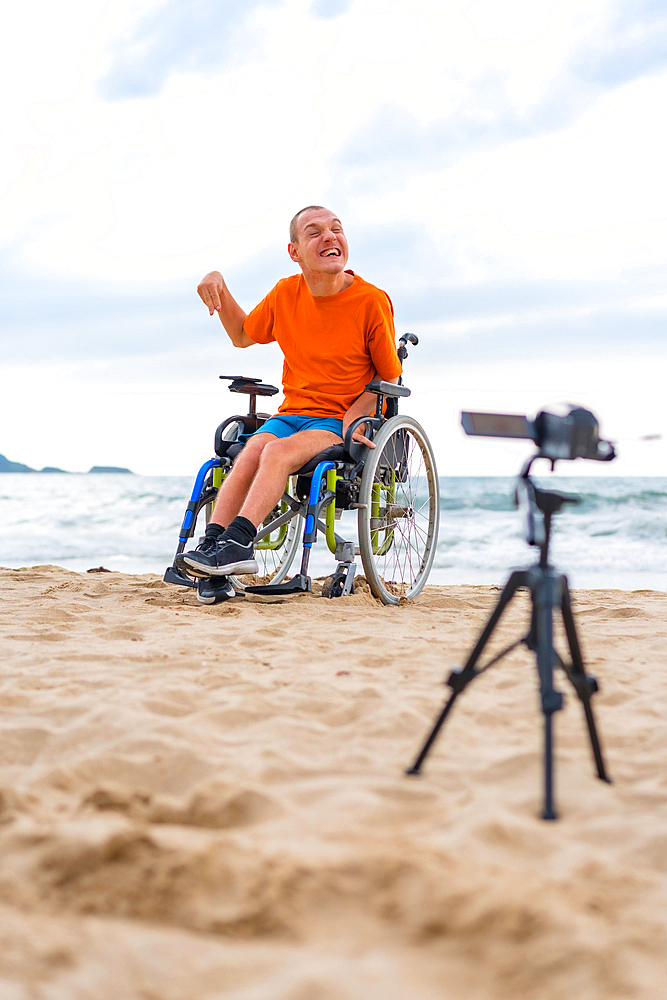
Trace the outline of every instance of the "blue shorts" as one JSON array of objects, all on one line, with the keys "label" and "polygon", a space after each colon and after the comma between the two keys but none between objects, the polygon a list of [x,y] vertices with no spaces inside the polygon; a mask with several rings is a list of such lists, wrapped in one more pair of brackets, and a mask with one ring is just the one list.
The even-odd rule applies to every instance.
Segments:
[{"label": "blue shorts", "polygon": [[285,438],[301,431],[315,429],[328,430],[342,438],[342,419],[334,418],[305,416],[286,414],[278,414],[269,418],[255,433],[270,433],[279,438]]}]

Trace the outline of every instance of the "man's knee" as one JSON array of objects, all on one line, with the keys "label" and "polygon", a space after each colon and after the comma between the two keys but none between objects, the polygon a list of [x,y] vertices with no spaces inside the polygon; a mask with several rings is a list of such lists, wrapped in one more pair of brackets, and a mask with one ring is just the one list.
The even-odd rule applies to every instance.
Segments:
[{"label": "man's knee", "polygon": [[259,465],[279,465],[289,461],[289,457],[291,450],[291,437],[285,438],[276,438],[266,443],[258,457]]},{"label": "man's knee", "polygon": [[285,438],[276,438],[265,447],[260,457],[259,468],[270,468],[277,469],[288,475],[293,473],[314,456],[339,440],[336,434],[323,432],[321,436],[314,436],[312,431],[303,431]]},{"label": "man's knee", "polygon": [[272,436],[267,434],[260,437],[250,437],[243,449],[234,461],[234,467],[245,468],[257,468],[263,452],[268,445],[276,439]]}]

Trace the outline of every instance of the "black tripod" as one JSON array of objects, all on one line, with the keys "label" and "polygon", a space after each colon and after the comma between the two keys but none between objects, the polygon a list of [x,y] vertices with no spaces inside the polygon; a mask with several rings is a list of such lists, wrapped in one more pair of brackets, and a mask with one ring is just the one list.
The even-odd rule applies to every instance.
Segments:
[{"label": "black tripod", "polygon": [[[544,800],[543,819],[556,819],[553,798],[553,714],[563,707],[563,694],[554,689],[553,678],[554,666],[560,666],[573,686],[583,706],[598,777],[608,782],[590,700],[598,688],[596,680],[585,672],[573,615],[567,578],[557,573],[547,560],[552,517],[567,503],[579,503],[579,498],[537,488],[529,476],[533,457],[526,464],[518,480],[515,498],[518,506],[521,493],[527,503],[527,544],[540,546],[539,562],[528,569],[515,571],[511,574],[488,621],[464,666],[453,670],[447,682],[452,692],[408,774],[419,774],[421,767],[458,696],[474,678],[483,673],[522,643],[535,652],[544,720]],[[527,635],[509,645],[482,667],[476,665],[503,613],[521,587],[530,590],[532,605],[531,622]],[[553,646],[553,616],[555,608],[560,608],[572,662],[565,663]]]}]

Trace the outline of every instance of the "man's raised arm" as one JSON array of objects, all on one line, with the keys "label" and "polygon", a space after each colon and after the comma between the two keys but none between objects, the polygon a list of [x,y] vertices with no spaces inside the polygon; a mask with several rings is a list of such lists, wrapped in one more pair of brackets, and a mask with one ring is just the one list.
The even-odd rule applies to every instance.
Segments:
[{"label": "man's raised arm", "polygon": [[235,347],[243,348],[251,346],[255,343],[244,331],[243,326],[246,314],[230,293],[220,272],[214,271],[206,275],[199,284],[197,290],[200,297],[209,310],[211,317],[216,311],[230,339]]}]

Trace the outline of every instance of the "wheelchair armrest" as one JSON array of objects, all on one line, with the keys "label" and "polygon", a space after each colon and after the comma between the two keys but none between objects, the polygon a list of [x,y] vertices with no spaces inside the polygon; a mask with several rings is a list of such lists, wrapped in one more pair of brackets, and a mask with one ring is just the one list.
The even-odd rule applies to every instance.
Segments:
[{"label": "wheelchair armrest", "polygon": [[255,396],[271,396],[278,393],[279,389],[273,385],[261,383],[261,379],[241,376],[228,376],[220,375],[219,379],[231,381],[228,387],[230,392],[247,394]]},{"label": "wheelchair armrest", "polygon": [[217,457],[221,459],[229,459],[231,462],[243,448],[243,444],[237,441],[227,441],[223,440],[216,443],[215,452]]},{"label": "wheelchair armrest", "polygon": [[[267,417],[263,414],[248,414],[244,415],[236,414],[225,419],[216,429],[214,439],[214,452],[219,458],[230,457],[230,447],[238,444],[238,435],[249,435],[255,432],[261,425]],[[224,438],[224,430],[235,422],[238,426],[238,433],[229,439]],[[231,454],[236,455],[243,445]]]},{"label": "wheelchair armrest", "polygon": [[365,436],[372,441],[376,430],[383,424],[383,419],[373,416],[365,416],[355,419],[349,426],[345,434],[344,443],[345,450],[350,456],[355,463],[361,461],[366,455],[369,450],[367,446],[352,440],[352,436],[360,425],[366,424]]},{"label": "wheelchair armrest", "polygon": [[229,447],[238,443],[237,437],[227,440],[222,436],[226,427],[234,423],[239,423],[239,433],[248,436],[256,432],[269,417],[269,414],[260,413],[241,415],[237,414],[229,417],[218,426],[215,432],[214,443],[214,451],[219,458],[235,456],[241,450],[242,445],[235,451],[230,454]]},{"label": "wheelchair armrest", "polygon": [[406,397],[411,395],[411,390],[403,385],[390,383],[380,380],[373,380],[365,386],[365,391],[388,397]]}]

